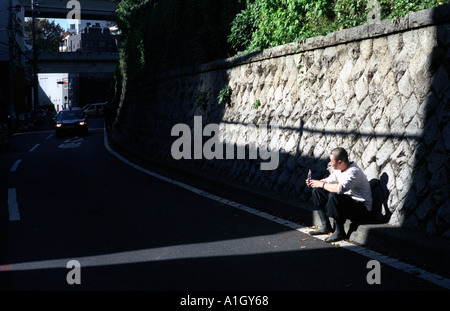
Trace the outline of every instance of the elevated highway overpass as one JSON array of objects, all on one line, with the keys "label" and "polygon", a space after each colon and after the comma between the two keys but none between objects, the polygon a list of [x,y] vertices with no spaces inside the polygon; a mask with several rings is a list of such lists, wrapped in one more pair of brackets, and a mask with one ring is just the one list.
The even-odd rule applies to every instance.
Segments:
[{"label": "elevated highway overpass", "polygon": [[[37,73],[85,73],[114,72],[118,65],[119,53],[64,53],[54,52],[48,53],[46,52],[37,54]],[[115,0],[18,0],[24,8],[26,17],[32,17],[32,3],[34,3],[36,8],[35,13],[35,17],[40,18],[67,18],[69,13],[70,18],[76,18],[70,13],[73,9],[72,3],[78,3],[80,11],[80,20],[112,20],[117,6]],[[29,59],[33,59],[31,53]]]},{"label": "elevated highway overpass", "polygon": [[[111,20],[116,8],[116,0],[77,0],[80,5],[80,19],[95,20]],[[67,7],[69,0],[34,0],[38,4],[37,8],[36,17],[41,18],[66,18],[68,13],[72,11],[72,6]],[[19,0],[24,8],[26,17],[32,17],[32,9],[31,4],[33,0]]]},{"label": "elevated highway overpass", "polygon": [[55,52],[43,52],[38,55],[37,62],[37,72],[40,73],[111,73],[115,71],[119,62],[119,53],[110,53],[106,52],[102,53]]}]

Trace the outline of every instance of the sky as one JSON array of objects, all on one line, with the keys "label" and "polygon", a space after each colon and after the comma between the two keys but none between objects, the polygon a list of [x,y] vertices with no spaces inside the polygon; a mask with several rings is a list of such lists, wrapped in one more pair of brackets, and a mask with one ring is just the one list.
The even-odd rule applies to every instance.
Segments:
[{"label": "sky", "polygon": [[49,19],[50,21],[54,20],[56,24],[58,24],[66,31],[69,26],[69,25],[66,19]]}]

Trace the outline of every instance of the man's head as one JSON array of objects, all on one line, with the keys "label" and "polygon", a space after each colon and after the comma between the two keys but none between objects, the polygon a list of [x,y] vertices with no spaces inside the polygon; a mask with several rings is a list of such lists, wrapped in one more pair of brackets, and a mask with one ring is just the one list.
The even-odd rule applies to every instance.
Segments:
[{"label": "man's head", "polygon": [[330,164],[333,168],[335,170],[339,170],[343,171],[348,167],[350,163],[348,158],[348,154],[346,150],[343,148],[340,147],[333,149],[330,154]]}]

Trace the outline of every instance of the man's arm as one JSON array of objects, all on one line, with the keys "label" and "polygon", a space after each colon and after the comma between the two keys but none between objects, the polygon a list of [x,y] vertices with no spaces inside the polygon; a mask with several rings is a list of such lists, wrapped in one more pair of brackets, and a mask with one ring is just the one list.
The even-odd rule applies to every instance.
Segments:
[{"label": "man's arm", "polygon": [[338,193],[339,185],[338,183],[324,183],[323,188],[324,189],[332,193]]},{"label": "man's arm", "polygon": [[311,188],[322,188],[328,191],[333,193],[337,193],[339,188],[339,184],[337,183],[327,183],[326,181],[322,180],[307,180],[307,186]]}]

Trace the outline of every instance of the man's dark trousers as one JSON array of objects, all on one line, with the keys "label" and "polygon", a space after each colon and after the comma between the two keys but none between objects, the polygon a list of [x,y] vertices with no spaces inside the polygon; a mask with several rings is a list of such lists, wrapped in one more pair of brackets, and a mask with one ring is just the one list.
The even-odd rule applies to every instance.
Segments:
[{"label": "man's dark trousers", "polygon": [[315,208],[320,211],[323,211],[327,217],[333,218],[337,223],[342,224],[347,220],[345,219],[360,220],[367,219],[370,214],[366,208],[363,202],[360,202],[353,199],[348,195],[342,194],[332,193],[320,188],[314,188],[312,191],[312,198]]}]

